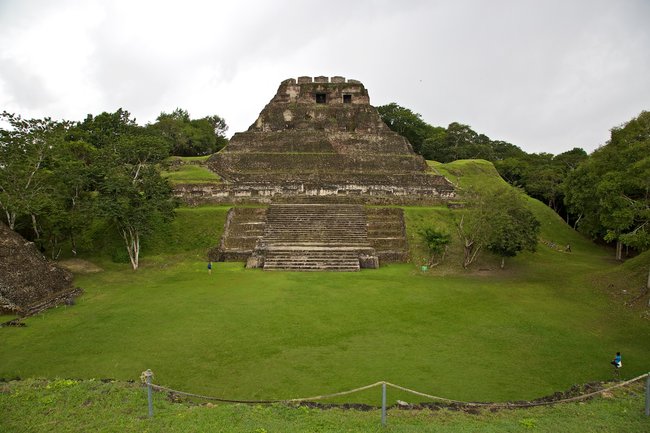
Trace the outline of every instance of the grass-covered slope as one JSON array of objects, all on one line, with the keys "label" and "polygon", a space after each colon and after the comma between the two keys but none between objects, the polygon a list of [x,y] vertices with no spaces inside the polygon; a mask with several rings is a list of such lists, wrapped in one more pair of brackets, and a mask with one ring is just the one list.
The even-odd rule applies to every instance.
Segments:
[{"label": "grass-covered slope", "polygon": [[[355,273],[299,273],[246,270],[241,263],[216,264],[209,276],[204,259],[207,248],[217,243],[225,218],[227,207],[179,208],[173,227],[148,241],[140,270],[133,272],[126,266],[88,257],[105,270],[94,273],[78,273],[76,283],[87,291],[74,307],[60,308],[27,320],[27,328],[0,328],[0,377],[47,377],[136,379],[143,370],[151,367],[158,383],[193,392],[243,399],[300,397],[339,391],[384,380],[433,394],[461,400],[504,400],[536,398],[580,383],[612,377],[609,362],[616,350],[624,353],[623,377],[631,377],[648,371],[650,323],[614,302],[592,281],[595,273],[622,269],[610,261],[610,253],[582,238],[540,203],[532,200],[530,205],[543,223],[542,237],[559,245],[572,244],[571,254],[540,244],[537,253],[527,253],[508,261],[504,272],[488,254],[471,272],[463,272],[452,248],[446,263],[428,272],[419,272],[418,245],[412,241],[414,262]],[[448,173],[454,182],[500,182],[489,162],[461,161],[435,167]],[[453,216],[447,208],[406,208],[409,237],[415,240],[418,226],[433,223],[451,227]],[[338,400],[379,403],[376,391]],[[412,401],[412,396],[396,394],[390,398]]]},{"label": "grass-covered slope", "polygon": [[201,157],[174,157],[168,158],[165,162],[165,168],[162,172],[163,177],[167,178],[173,184],[192,184],[217,183],[221,181],[220,177],[215,173],[207,168],[204,164],[207,160],[209,156]]},{"label": "grass-covered slope", "polygon": [[[470,413],[448,410],[411,410],[389,409],[387,415],[387,428],[380,425],[381,414],[378,409],[367,411],[335,409],[325,410],[302,407],[295,408],[281,405],[261,406],[205,404],[201,406],[173,403],[162,393],[154,393],[154,418],[147,418],[146,390],[137,385],[114,382],[58,380],[50,381],[27,380],[0,384],[0,432],[117,432],[213,432],[234,433],[375,432],[410,433],[443,432],[479,432],[492,433],[530,431],[543,433],[570,432],[646,432],[649,420],[643,414],[643,387],[638,385],[608,393],[606,398],[597,398],[588,402],[515,410],[474,410]],[[394,402],[389,393],[389,405]]]}]

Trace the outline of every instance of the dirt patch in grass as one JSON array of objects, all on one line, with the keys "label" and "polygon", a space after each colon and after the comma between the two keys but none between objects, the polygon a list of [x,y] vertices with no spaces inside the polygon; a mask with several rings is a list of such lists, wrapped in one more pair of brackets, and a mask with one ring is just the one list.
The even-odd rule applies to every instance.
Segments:
[{"label": "dirt patch in grass", "polygon": [[86,260],[74,258],[75,259],[69,259],[58,262],[60,266],[74,273],[87,274],[91,273],[95,273],[103,271],[102,268]]}]

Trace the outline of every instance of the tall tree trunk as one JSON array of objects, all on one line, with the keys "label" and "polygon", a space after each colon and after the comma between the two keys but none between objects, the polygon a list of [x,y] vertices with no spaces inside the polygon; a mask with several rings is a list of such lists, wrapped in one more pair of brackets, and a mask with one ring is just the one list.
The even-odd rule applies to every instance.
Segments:
[{"label": "tall tree trunk", "polygon": [[621,261],[622,261],[622,250],[623,245],[620,240],[617,240],[616,243],[616,260]]},{"label": "tall tree trunk", "polygon": [[7,210],[4,212],[6,213],[7,221],[8,225],[11,230],[15,230],[16,213],[14,212],[10,212]]},{"label": "tall tree trunk", "polygon": [[140,248],[139,241],[139,234],[137,230],[131,227],[127,227],[121,230],[122,235],[126,245],[132,267],[134,271],[138,269],[139,265],[139,252]]},{"label": "tall tree trunk", "polygon": [[578,224],[582,218],[583,216],[583,214],[581,213],[576,220],[573,225],[573,228],[576,229],[577,229]]},{"label": "tall tree trunk", "polygon": [[71,247],[71,251],[74,256],[78,255],[77,254],[77,249],[76,238],[74,235],[74,231],[71,231],[70,233]]},{"label": "tall tree trunk", "polygon": [[502,256],[501,258],[501,262],[500,267],[502,269],[504,269],[505,265],[505,257]]},{"label": "tall tree trunk", "polygon": [[650,289],[650,269],[649,267],[648,277],[647,286],[646,286],[649,291]]},{"label": "tall tree trunk", "polygon": [[40,234],[37,226],[36,217],[34,214],[31,214],[32,227],[35,235],[35,239],[37,240],[40,239]]}]

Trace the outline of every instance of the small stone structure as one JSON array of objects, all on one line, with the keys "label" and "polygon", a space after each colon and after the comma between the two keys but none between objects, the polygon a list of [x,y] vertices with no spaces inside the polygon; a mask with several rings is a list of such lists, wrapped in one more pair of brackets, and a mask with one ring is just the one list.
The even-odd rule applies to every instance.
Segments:
[{"label": "small stone structure", "polygon": [[0,221],[0,313],[13,314],[25,316],[57,303],[69,301],[70,296],[79,295],[79,290],[72,289],[72,274],[49,261],[39,252],[33,243],[27,241]]}]

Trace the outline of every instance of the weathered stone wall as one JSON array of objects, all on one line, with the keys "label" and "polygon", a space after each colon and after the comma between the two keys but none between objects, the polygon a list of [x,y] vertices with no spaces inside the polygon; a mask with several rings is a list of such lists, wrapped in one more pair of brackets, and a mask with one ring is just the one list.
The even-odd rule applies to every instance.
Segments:
[{"label": "weathered stone wall", "polygon": [[413,154],[410,143],[403,137],[396,134],[382,134],[362,132],[331,132],[308,130],[288,130],[286,131],[255,132],[236,133],[228,146],[228,152],[269,153],[329,153],[366,155],[367,154]]},{"label": "weathered stone wall", "polygon": [[369,95],[363,84],[356,80],[347,80],[343,77],[332,77],[331,81],[328,77],[299,77],[297,81],[293,78],[283,81],[280,85],[271,103],[280,103],[284,104],[288,103],[311,104],[316,103],[316,94],[325,94],[325,100],[324,105],[333,105],[346,104],[342,95],[350,95],[348,104],[355,105],[369,105]]},{"label": "weathered stone wall", "polygon": [[266,176],[272,177],[275,173],[298,173],[304,176],[313,173],[398,173],[406,173],[421,170],[424,160],[417,155],[398,155],[350,154],[322,153],[318,154],[306,153],[272,153],[228,152],[210,163],[209,167],[225,178],[238,179],[238,174],[247,174],[262,173]]},{"label": "weathered stone wall", "polygon": [[267,203],[276,202],[321,203],[352,203],[384,205],[390,204],[401,205],[424,205],[439,204],[455,196],[453,189],[447,190],[428,185],[420,186],[399,187],[390,182],[383,184],[359,184],[349,183],[333,184],[321,183],[317,184],[284,182],[276,179],[265,183],[227,184],[183,184],[175,186],[175,195],[187,204],[193,206],[205,204]]},{"label": "weathered stone wall", "polygon": [[336,132],[340,131],[359,132],[368,132],[381,131],[394,134],[376,114],[376,110],[368,105],[357,105],[343,104],[339,105],[321,104],[308,104],[291,103],[281,105],[271,104],[267,105],[254,124],[249,128],[248,132],[260,131],[267,132],[289,130],[308,130]]}]

